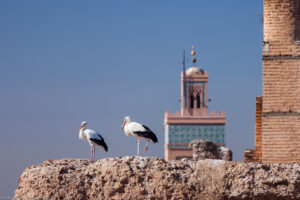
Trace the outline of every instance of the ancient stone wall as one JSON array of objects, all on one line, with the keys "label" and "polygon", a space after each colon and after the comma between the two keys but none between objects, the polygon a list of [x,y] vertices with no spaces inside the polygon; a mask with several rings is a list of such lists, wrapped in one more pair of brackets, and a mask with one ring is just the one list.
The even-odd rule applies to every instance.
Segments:
[{"label": "ancient stone wall", "polygon": [[278,162],[282,163],[295,162],[300,162],[300,135],[299,116],[288,116],[284,117],[281,115],[277,115],[279,116],[273,115],[275,116],[267,116],[263,118],[263,156],[262,158],[264,162]]},{"label": "ancient stone wall", "polygon": [[285,112],[294,113],[300,113],[300,56],[298,60],[294,59],[287,59],[278,57],[273,59],[263,61],[263,95],[264,99],[263,106],[263,113],[287,113]]},{"label": "ancient stone wall", "polygon": [[84,160],[75,159],[53,160],[46,161],[39,165],[34,165],[25,169],[19,180],[19,185],[15,192],[15,200],[54,199],[94,200],[98,199],[147,200],[180,200],[184,199],[197,200],[214,200],[218,199],[237,200],[243,200],[255,199],[259,200],[300,199],[300,164],[265,164],[255,163],[233,162],[221,160],[207,160],[193,161],[189,160],[171,161],[167,161],[158,158],[142,157],[124,157],[122,158],[111,158],[99,160],[95,162]]},{"label": "ancient stone wall", "polygon": [[260,96],[256,98],[256,106],[255,125],[255,146],[254,150],[250,149],[247,149],[245,152],[245,161],[248,162],[262,162],[262,103],[263,99],[262,96]]},{"label": "ancient stone wall", "polygon": [[256,98],[256,107],[255,124],[255,148],[253,158],[255,162],[262,162],[262,104],[263,100],[262,96],[260,96]]},{"label": "ancient stone wall", "polygon": [[300,162],[300,72],[300,48],[298,40],[300,31],[299,32],[300,0],[264,0],[264,34],[263,57],[263,88],[262,133],[262,162]]},{"label": "ancient stone wall", "polygon": [[300,50],[299,45],[294,42],[298,36],[299,28],[298,24],[299,22],[299,0],[264,0],[264,47],[268,46],[268,48],[265,48],[263,52],[263,56],[300,56]]},{"label": "ancient stone wall", "polygon": [[[294,23],[293,21],[294,25],[294,40],[299,41],[300,41],[300,12],[296,12],[294,12]],[[300,1],[297,1],[296,4],[295,9],[297,9],[299,11],[300,3]]]}]

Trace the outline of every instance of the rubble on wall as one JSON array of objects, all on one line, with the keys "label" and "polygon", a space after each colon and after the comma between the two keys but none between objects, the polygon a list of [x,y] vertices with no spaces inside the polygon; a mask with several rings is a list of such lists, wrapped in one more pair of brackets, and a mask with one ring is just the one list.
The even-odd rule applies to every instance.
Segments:
[{"label": "rubble on wall", "polygon": [[223,146],[219,146],[214,143],[210,141],[204,140],[194,140],[189,143],[189,147],[192,147],[193,149],[193,160],[215,159],[225,160],[230,161],[232,160],[232,151],[228,148]]}]

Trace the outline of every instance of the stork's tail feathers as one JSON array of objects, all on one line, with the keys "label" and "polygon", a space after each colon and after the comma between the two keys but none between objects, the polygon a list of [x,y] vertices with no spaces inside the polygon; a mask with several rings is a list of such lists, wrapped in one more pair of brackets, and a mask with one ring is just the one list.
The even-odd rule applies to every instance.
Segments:
[{"label": "stork's tail feathers", "polygon": [[108,147],[104,141],[103,139],[103,144],[101,145],[105,151],[106,153],[108,151]]},{"label": "stork's tail feathers", "polygon": [[103,150],[107,152],[108,151],[108,147],[104,140],[105,139],[101,139],[101,140],[91,138],[91,140],[101,147],[103,148]]},{"label": "stork's tail feathers", "polygon": [[150,135],[150,139],[154,142],[152,143],[157,143],[158,141],[158,140],[155,134],[151,131]]},{"label": "stork's tail feathers", "polygon": [[147,134],[146,138],[148,138],[152,140],[154,142],[152,143],[157,143],[158,141],[157,137],[156,136],[147,126],[143,125],[142,126],[147,130]]}]

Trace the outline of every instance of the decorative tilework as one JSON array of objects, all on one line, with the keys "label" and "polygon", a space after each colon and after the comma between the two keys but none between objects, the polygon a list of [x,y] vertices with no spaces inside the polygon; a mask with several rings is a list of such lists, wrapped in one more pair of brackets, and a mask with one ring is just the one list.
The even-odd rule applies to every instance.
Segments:
[{"label": "decorative tilework", "polygon": [[165,126],[165,144],[167,145],[170,143],[188,143],[192,141],[193,140],[201,139],[202,140],[207,140],[211,141],[215,143],[224,143],[224,137],[225,129],[224,125],[178,125],[170,124]]}]

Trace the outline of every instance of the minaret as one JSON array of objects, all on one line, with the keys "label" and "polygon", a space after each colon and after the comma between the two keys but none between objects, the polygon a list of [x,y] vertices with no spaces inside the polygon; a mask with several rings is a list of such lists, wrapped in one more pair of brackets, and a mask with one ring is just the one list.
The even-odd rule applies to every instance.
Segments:
[{"label": "minaret", "polygon": [[188,115],[192,115],[207,114],[208,110],[208,72],[203,71],[203,70],[196,66],[196,62],[197,62],[195,55],[196,55],[195,47],[193,45],[191,53],[192,59],[192,67],[187,70],[188,71],[182,72],[181,79],[181,115],[183,116]]},{"label": "minaret", "polygon": [[184,52],[183,66],[183,70],[181,73],[181,112],[176,111],[173,115],[169,112],[165,112],[165,156],[166,160],[172,160],[184,158],[192,158],[192,149],[187,145],[193,140],[208,140],[222,146],[225,146],[225,127],[226,119],[224,110],[217,114],[215,111],[208,113],[208,72],[205,71],[196,66],[196,53],[194,45],[191,52],[192,60],[192,65],[189,69],[185,70],[185,54]]}]

